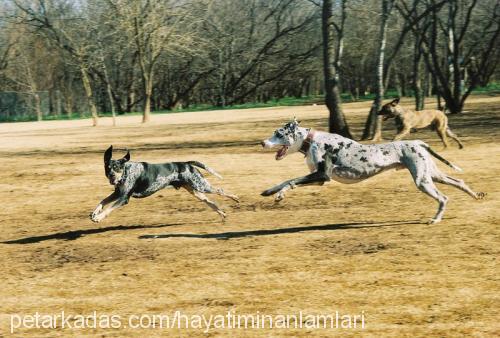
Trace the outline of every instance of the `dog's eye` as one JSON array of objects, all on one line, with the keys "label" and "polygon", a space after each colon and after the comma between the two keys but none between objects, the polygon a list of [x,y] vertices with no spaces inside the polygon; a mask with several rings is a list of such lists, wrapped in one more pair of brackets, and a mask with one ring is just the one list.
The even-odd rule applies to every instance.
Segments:
[{"label": "dog's eye", "polygon": [[282,129],[279,129],[275,131],[275,136],[280,138],[284,136],[284,133]]}]

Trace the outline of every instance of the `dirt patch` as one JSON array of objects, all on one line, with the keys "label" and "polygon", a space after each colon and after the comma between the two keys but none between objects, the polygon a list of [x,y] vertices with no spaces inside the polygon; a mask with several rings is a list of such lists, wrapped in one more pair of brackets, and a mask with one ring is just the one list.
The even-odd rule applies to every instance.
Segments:
[{"label": "dirt patch", "polygon": [[313,243],[308,244],[308,248],[328,253],[328,254],[349,256],[353,255],[366,254],[374,254],[384,250],[390,249],[390,248],[395,246],[389,243],[382,243],[374,242],[368,243],[357,241],[354,239],[350,239],[342,241],[338,240],[332,243],[330,240],[319,239]]},{"label": "dirt patch", "polygon": [[[443,222],[434,226],[425,224],[435,213],[438,204],[416,189],[407,171],[391,171],[353,186],[330,182],[324,186],[293,189],[279,205],[259,193],[282,180],[308,173],[302,155],[291,155],[282,161],[275,161],[272,152],[262,150],[258,143],[282,123],[297,115],[303,125],[326,131],[327,117],[325,106],[289,107],[153,116],[153,123],[141,126],[139,116],[119,117],[116,129],[107,118],[95,129],[86,120],[39,123],[0,124],[0,154],[3,163],[0,173],[0,246],[2,286],[0,293],[0,335],[8,331],[8,313],[56,313],[64,309],[67,313],[86,314],[96,311],[111,314],[171,313],[177,309],[192,314],[218,315],[229,309],[241,314],[320,313],[365,313],[367,328],[363,333],[374,336],[494,336],[499,330],[495,311],[499,300],[498,263],[500,190],[499,177],[500,98],[472,97],[465,109],[471,112],[449,117],[451,129],[465,142],[464,151],[454,146],[444,151],[435,132],[425,129],[409,136],[427,141],[439,154],[463,168],[465,172],[451,174],[466,181],[473,189],[489,193],[485,201],[475,201],[462,192],[447,186],[438,187],[450,198]],[[166,190],[145,199],[135,199],[100,224],[90,222],[88,215],[101,199],[113,192],[103,173],[102,153],[111,143],[118,149],[131,148],[132,159],[153,162],[200,160],[220,172],[225,180],[207,176],[212,184],[240,196],[241,204],[213,196],[228,214],[227,222],[221,224],[218,215],[183,191]],[[72,331],[66,330],[20,330],[24,336],[46,337],[83,335],[116,336],[207,336],[200,330],[179,331],[135,330],[124,328],[113,330]],[[358,336],[360,332],[323,330],[255,331],[212,329],[208,335],[229,336]],[[344,109],[355,135],[360,135],[371,102],[345,104]],[[396,133],[393,124],[383,125],[386,141]]]}]

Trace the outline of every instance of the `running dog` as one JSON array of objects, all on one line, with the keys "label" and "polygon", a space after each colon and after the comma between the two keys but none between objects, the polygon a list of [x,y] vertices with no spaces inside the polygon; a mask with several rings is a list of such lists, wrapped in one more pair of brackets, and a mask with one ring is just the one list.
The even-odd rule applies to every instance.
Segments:
[{"label": "running dog", "polygon": [[113,193],[100,202],[94,211],[90,216],[92,221],[96,222],[100,222],[114,210],[127,204],[130,197],[139,198],[147,197],[162,189],[173,187],[177,189],[183,188],[200,200],[204,202],[221,216],[223,220],[226,216],[225,212],[218,207],[217,204],[207,198],[205,193],[212,193],[227,197],[239,203],[238,196],[226,193],[221,188],[213,188],[196,167],[202,168],[213,175],[221,179],[223,178],[212,169],[198,161],[176,162],[157,164],[152,164],[144,162],[134,162],[130,161],[130,151],[123,158],[116,160],[112,159],[113,146],[111,146],[104,152],[104,164],[105,174],[111,184],[115,189]]},{"label": "running dog", "polygon": [[485,193],[472,191],[462,180],[451,177],[439,170],[431,157],[432,156],[458,171],[462,170],[436,153],[425,143],[421,141],[400,141],[383,144],[364,145],[342,136],[300,127],[298,121],[294,120],[277,129],[271,137],[260,143],[265,148],[279,147],[275,156],[276,160],[282,160],[286,155],[297,152],[304,153],[311,174],[286,181],[265,191],[260,195],[267,196],[277,194],[275,200],[279,201],[283,199],[287,190],[306,185],[322,185],[326,182],[332,180],[344,183],[356,183],[390,169],[408,169],[411,174],[416,185],[420,190],[438,201],[439,205],[437,213],[428,223],[434,223],[441,222],[448,198],[435,187],[435,182],[451,185],[465,192],[477,200],[485,197]]},{"label": "running dog", "polygon": [[456,135],[451,130],[448,125],[448,119],[444,112],[437,110],[431,110],[413,111],[402,107],[399,103],[400,99],[398,98],[382,106],[381,110],[377,114],[382,115],[384,121],[395,117],[397,128],[397,134],[392,141],[397,141],[402,139],[414,129],[420,129],[430,126],[437,131],[437,133],[443,143],[445,148],[448,146],[447,135],[457,142],[460,149],[462,149],[463,145]]}]

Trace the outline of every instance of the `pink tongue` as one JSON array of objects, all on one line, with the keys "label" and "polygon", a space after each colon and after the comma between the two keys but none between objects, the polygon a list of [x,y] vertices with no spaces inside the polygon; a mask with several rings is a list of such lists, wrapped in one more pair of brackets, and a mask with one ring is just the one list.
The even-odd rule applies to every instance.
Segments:
[{"label": "pink tongue", "polygon": [[277,157],[280,157],[285,153],[286,149],[287,148],[283,147],[279,149],[277,153]]}]

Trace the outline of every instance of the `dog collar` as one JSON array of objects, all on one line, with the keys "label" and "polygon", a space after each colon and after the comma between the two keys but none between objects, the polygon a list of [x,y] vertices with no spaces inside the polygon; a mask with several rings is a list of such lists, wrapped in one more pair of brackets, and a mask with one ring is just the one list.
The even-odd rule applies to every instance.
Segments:
[{"label": "dog collar", "polygon": [[310,129],[308,133],[299,150],[299,152],[303,153],[305,156],[310,148],[315,132],[313,129]]}]

